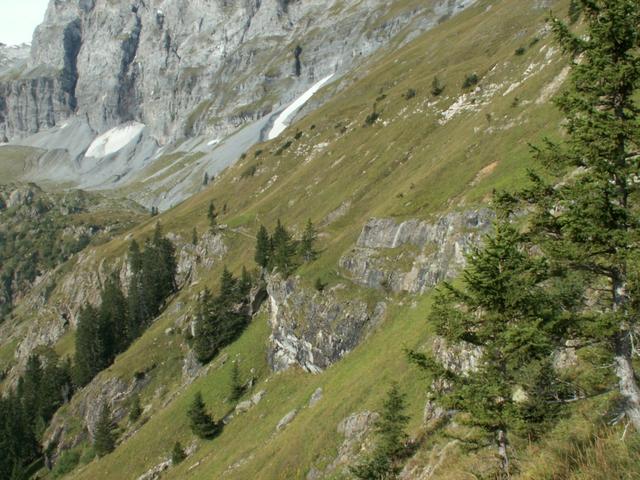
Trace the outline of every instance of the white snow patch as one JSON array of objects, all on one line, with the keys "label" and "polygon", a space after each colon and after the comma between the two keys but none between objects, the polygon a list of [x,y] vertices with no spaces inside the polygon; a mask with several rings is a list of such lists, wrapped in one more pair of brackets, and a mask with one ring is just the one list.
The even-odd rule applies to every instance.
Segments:
[{"label": "white snow patch", "polygon": [[95,139],[85,154],[86,157],[101,158],[116,153],[133,141],[137,139],[145,128],[144,124],[136,122],[131,122],[114,128],[106,132]]},{"label": "white snow patch", "polygon": [[207,146],[212,146],[217,144],[220,143],[221,139],[215,139],[207,143]]},{"label": "white snow patch", "polygon": [[299,109],[321,88],[333,77],[333,73],[315,84],[308,90],[299,97],[291,104],[277,117],[271,130],[268,135],[268,139],[271,140],[277,138],[287,127],[287,122],[292,115]]}]

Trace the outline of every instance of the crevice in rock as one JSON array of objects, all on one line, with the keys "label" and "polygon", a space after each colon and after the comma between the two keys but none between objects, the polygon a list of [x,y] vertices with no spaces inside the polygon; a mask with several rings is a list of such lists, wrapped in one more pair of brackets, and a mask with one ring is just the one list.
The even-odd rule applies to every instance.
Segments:
[{"label": "crevice in rock", "polygon": [[66,102],[71,111],[76,111],[77,107],[76,88],[79,75],[77,65],[77,59],[82,43],[82,36],[80,19],[77,19],[67,25],[64,31],[63,41],[64,55],[64,65],[61,77],[61,86],[66,98]]},{"label": "crevice in rock", "polygon": [[139,45],[142,26],[142,22],[136,7],[133,12],[135,16],[135,26],[127,38],[121,45],[122,55],[120,71],[118,78],[118,82],[119,86],[118,93],[117,114],[123,122],[134,120],[137,106],[135,91],[135,85],[138,73],[137,68],[133,65]]}]

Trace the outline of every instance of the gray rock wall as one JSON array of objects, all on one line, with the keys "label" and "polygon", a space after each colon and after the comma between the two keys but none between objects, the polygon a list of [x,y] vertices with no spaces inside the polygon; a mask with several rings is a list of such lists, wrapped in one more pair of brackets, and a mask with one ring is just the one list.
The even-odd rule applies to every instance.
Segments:
[{"label": "gray rock wall", "polygon": [[371,219],[365,224],[355,247],[341,258],[339,263],[357,283],[370,288],[386,288],[396,292],[405,291],[412,293],[421,293],[447,278],[451,278],[465,265],[465,256],[487,231],[491,224],[492,216],[488,210],[474,210],[461,213],[456,212],[448,214],[433,222],[410,220],[399,223],[392,219]]},{"label": "gray rock wall", "polygon": [[342,300],[338,296],[338,289],[330,290],[323,293],[304,290],[296,278],[285,280],[277,275],[268,279],[267,286],[270,308],[269,321],[272,329],[268,349],[269,364],[274,371],[282,371],[294,365],[298,365],[309,372],[318,373],[337,361],[359,344],[366,334],[382,320],[386,311],[386,304],[380,303],[371,311],[365,302],[357,299]]},{"label": "gray rock wall", "polygon": [[30,59],[27,65],[13,63],[13,69],[0,69],[0,138],[16,139],[62,122],[72,114],[86,119],[93,130],[100,133],[124,122],[135,120],[148,125],[153,136],[161,142],[204,132],[224,134],[292,100],[314,82],[331,73],[342,73],[373,52],[389,43],[396,34],[409,26],[412,36],[436,24],[438,19],[472,4],[473,0],[429,0],[414,11],[391,10],[393,2],[378,0],[312,0],[284,2],[280,0],[243,0],[235,2],[224,0],[51,0],[44,21],[34,33]]}]

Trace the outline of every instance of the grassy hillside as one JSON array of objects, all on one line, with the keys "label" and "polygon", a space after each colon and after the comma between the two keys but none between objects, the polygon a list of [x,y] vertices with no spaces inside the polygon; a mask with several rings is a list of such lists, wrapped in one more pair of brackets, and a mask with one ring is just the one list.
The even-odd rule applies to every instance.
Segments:
[{"label": "grassy hillside", "polygon": [[[233,407],[227,400],[231,359],[238,359],[244,376],[252,370],[257,380],[247,397],[264,389],[264,399],[249,411],[232,419],[219,437],[211,441],[196,441],[197,449],[185,462],[164,472],[163,478],[304,479],[312,468],[322,470],[332,463],[344,438],[336,431],[340,421],[354,412],[377,409],[391,381],[399,381],[408,396],[411,434],[420,440],[414,463],[438,465],[431,478],[448,479],[474,478],[468,472],[483,472],[492,459],[491,451],[466,452],[448,436],[465,432],[455,425],[444,430],[421,424],[428,385],[419,372],[407,363],[403,350],[428,345],[432,336],[426,320],[432,295],[391,294],[354,285],[338,266],[338,259],[355,243],[365,222],[371,217],[431,219],[446,212],[463,210],[487,203],[493,190],[521,185],[530,162],[529,144],[559,134],[560,116],[549,101],[566,76],[565,61],[550,40],[545,24],[549,2],[555,11],[565,12],[569,1],[533,2],[483,0],[392,54],[382,53],[341,81],[344,88],[321,107],[290,127],[279,139],[256,146],[202,192],[160,216],[143,222],[128,235],[95,248],[96,262],[111,262],[125,254],[130,238],[145,239],[159,220],[166,231],[189,239],[194,227],[200,234],[207,229],[207,210],[211,201],[227,212],[220,216],[228,252],[206,277],[182,290],[155,324],[97,379],[120,378],[128,382],[140,371],[149,372],[150,380],[141,393],[145,414],[135,426],[124,420],[120,426],[128,436],[112,454],[79,467],[67,477],[77,479],[134,479],[167,458],[176,439],[189,446],[195,440],[188,427],[186,411],[196,391],[201,391],[209,409],[220,419]],[[385,301],[390,306],[383,325],[344,359],[317,376],[298,370],[270,374],[266,360],[266,345],[270,332],[264,308],[241,338],[214,359],[206,373],[189,386],[182,383],[181,364],[188,347],[180,331],[166,333],[193,310],[197,293],[207,286],[215,289],[224,264],[237,274],[242,266],[253,267],[254,234],[262,223],[272,229],[278,218],[299,233],[309,217],[320,228],[320,258],[296,272],[309,288],[318,277],[334,286],[342,283],[344,296]],[[582,404],[542,444],[525,446],[520,460],[524,478],[640,478],[633,460],[640,451],[639,444],[621,442],[619,428],[600,428],[600,418],[609,398]],[[280,432],[275,429],[280,419],[297,409],[296,418]],[[314,407],[308,406],[310,395],[320,386],[324,396]],[[72,351],[72,334],[64,336],[58,348],[64,352]],[[434,76],[445,89],[438,97],[431,93]],[[479,78],[477,84],[462,88],[473,73]],[[331,85],[318,94],[329,96],[335,89]]]}]

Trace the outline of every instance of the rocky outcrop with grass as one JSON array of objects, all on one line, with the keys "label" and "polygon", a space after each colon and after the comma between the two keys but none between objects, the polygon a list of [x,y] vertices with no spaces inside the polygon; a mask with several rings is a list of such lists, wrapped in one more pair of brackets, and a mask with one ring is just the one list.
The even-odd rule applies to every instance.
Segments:
[{"label": "rocky outcrop with grass", "polygon": [[450,213],[433,222],[423,221],[413,219],[400,222],[393,219],[382,219],[372,218],[365,224],[355,247],[340,259],[340,266],[346,270],[354,281],[363,286],[370,288],[384,289],[395,292],[421,293],[447,278],[452,278],[465,265],[465,256],[487,231],[491,224],[492,216],[489,210],[481,209],[471,211]]},{"label": "rocky outcrop with grass", "polygon": [[337,361],[350,351],[383,319],[386,312],[386,304],[382,302],[370,307],[365,301],[340,294],[344,286],[339,285],[323,292],[313,291],[302,286],[300,280],[296,278],[283,279],[279,274],[268,278],[267,288],[270,308],[269,321],[272,329],[268,349],[269,366],[275,371],[281,371],[296,365],[309,372],[318,373]]}]

